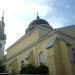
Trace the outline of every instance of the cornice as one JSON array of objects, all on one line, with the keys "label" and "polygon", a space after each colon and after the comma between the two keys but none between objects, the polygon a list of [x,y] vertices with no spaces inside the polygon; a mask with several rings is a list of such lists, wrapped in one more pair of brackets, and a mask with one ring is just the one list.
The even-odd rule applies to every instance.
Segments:
[{"label": "cornice", "polygon": [[75,40],[75,37],[73,37],[67,34],[62,32],[62,31],[57,32],[61,35],[63,35],[70,38],[71,39]]},{"label": "cornice", "polygon": [[70,28],[74,28],[75,26],[75,25],[69,25],[64,27],[58,28],[56,29],[58,30],[62,30]]}]

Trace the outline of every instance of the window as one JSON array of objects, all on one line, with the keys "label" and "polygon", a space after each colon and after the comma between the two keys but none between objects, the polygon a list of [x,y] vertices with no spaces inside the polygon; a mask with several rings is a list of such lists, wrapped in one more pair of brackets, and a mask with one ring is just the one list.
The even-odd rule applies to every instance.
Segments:
[{"label": "window", "polygon": [[68,49],[69,53],[69,58],[71,63],[75,63],[75,49],[71,44],[67,44]]},{"label": "window", "polygon": [[0,48],[2,48],[2,44],[0,42]]},{"label": "window", "polygon": [[75,63],[75,48],[72,48],[72,51],[73,63]]},{"label": "window", "polygon": [[48,43],[47,49],[51,48],[51,46],[52,48],[55,42],[55,40],[49,40]]}]

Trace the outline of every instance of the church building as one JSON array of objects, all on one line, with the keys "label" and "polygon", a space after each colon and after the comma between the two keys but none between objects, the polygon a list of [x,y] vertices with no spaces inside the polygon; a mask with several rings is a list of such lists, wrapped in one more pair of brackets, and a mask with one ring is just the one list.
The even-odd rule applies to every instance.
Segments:
[{"label": "church building", "polygon": [[49,75],[75,75],[75,70],[74,72],[75,68],[75,25],[68,26],[60,28],[54,29],[53,28],[46,20],[42,19],[38,16],[37,17],[37,18],[31,22],[25,32],[25,35],[24,35],[17,41],[9,47],[8,47],[6,51],[7,51],[6,58],[6,69],[8,73],[13,73],[11,72],[19,73],[21,69],[21,64],[23,60],[24,64],[24,65],[33,64],[31,65],[39,66],[41,63],[47,66],[48,66],[49,71]]},{"label": "church building", "polygon": [[4,32],[4,25],[5,27],[4,18],[4,13],[3,13],[0,23],[0,62],[2,62],[4,58],[4,52],[6,40],[6,36]]}]

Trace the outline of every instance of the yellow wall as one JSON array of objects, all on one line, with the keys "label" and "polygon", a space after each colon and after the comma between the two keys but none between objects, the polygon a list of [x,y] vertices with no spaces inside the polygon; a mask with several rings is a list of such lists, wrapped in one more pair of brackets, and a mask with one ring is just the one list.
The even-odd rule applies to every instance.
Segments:
[{"label": "yellow wall", "polygon": [[49,74],[54,75],[56,75],[56,71],[55,60],[54,48],[52,47],[50,48],[49,48],[47,53],[48,55],[48,61],[47,59],[48,63],[49,69]]},{"label": "yellow wall", "polygon": [[[54,40],[55,39],[57,35],[52,35],[54,36],[50,36],[43,40],[39,42],[36,46],[36,53],[38,53],[36,55],[34,54],[36,56],[37,55],[38,57],[36,57],[38,60],[39,60],[39,56],[40,50],[41,51],[43,51],[45,56],[45,64],[49,63],[46,61],[48,60],[47,57],[48,54],[47,53],[48,42],[51,40]],[[39,61],[38,62],[37,63],[39,66]]]},{"label": "yellow wall", "polygon": [[[53,40],[56,38],[57,35],[49,36],[47,38],[37,43],[38,43],[29,49],[26,50],[25,49],[27,45],[30,45],[32,42],[36,41],[38,39],[38,31],[35,31],[35,33],[33,32],[32,35],[29,36],[29,37],[26,38],[26,39],[24,39],[22,41],[16,44],[16,45],[7,49],[7,59],[10,58],[9,60],[7,61],[7,65],[9,65],[11,63],[13,64],[12,62],[14,59],[17,59],[18,62],[17,65],[20,65],[17,67],[17,71],[19,72],[21,67],[21,62],[23,60],[25,61],[25,63],[30,63],[35,65],[39,65],[39,53],[40,53],[40,51],[43,51],[45,56],[45,63],[47,65],[48,62],[47,56],[48,54],[47,54],[47,46],[48,46],[48,41]],[[22,53],[18,55],[15,54],[23,49],[25,51]],[[29,59],[27,60],[25,58],[27,58],[29,56],[30,51],[32,51],[32,53]],[[11,58],[12,55],[16,55],[14,58]],[[7,70],[9,66],[7,67]],[[34,36],[36,36],[34,37]],[[32,37],[30,38],[30,37]],[[32,40],[30,41],[30,40]],[[34,39],[34,40],[33,40]],[[24,48],[24,49],[23,48]]]},{"label": "yellow wall", "polygon": [[64,43],[66,42],[60,41],[61,43],[61,51],[62,55],[60,56],[62,56],[62,60],[65,71],[65,74],[68,75],[72,75],[72,67],[71,62],[69,58],[69,53],[68,55],[69,52],[67,51],[69,51],[66,44]]},{"label": "yellow wall", "polygon": [[[36,29],[35,32],[31,33],[31,35],[27,37],[24,36],[23,39],[22,38],[20,39],[21,41],[18,42],[18,43],[17,42],[15,44],[7,49],[7,52],[8,54],[7,54],[7,58],[11,57],[13,55],[24,49],[25,48],[34,42],[40,37],[38,36],[38,31]],[[22,40],[21,40],[22,39]]]},{"label": "yellow wall", "polygon": [[[39,54],[42,50],[44,52],[45,66],[46,64],[49,68],[49,73],[52,75],[72,75],[71,63],[69,62],[68,49],[65,43],[66,42],[61,41],[59,38],[58,34],[49,35],[42,37],[44,38],[39,39],[39,34],[40,36],[39,32],[40,33],[38,29],[36,30],[34,31],[36,32],[33,32],[27,37],[18,42],[9,48],[7,50],[7,61],[8,59],[7,63],[6,61],[7,69],[9,68],[9,64],[10,64],[14,67],[12,68],[16,68],[13,66],[15,65],[19,65],[16,67],[17,68],[17,72],[19,72],[21,67],[21,61],[24,60],[24,63],[27,64],[33,64],[37,66],[38,64],[39,66]],[[48,42],[53,40],[54,40],[55,40],[55,42],[53,46],[54,47],[52,47],[48,49],[47,50],[48,44]],[[17,60],[17,64],[14,62],[12,62],[16,59]],[[19,54],[16,54],[21,51],[23,50],[24,51]],[[14,54],[16,56],[12,58],[11,58]],[[28,46],[31,46],[29,49]],[[39,40],[39,41],[36,40],[40,39]],[[33,44],[34,43],[36,44]]]},{"label": "yellow wall", "polygon": [[56,43],[54,47],[55,51],[54,49],[55,53],[55,60],[56,64],[55,62],[56,70],[57,75],[72,75],[72,67],[69,57],[69,56],[68,52],[69,54],[68,49],[66,43],[58,38],[56,41]]},{"label": "yellow wall", "polygon": [[11,60],[6,63],[6,71],[9,73],[13,73],[11,72],[17,73],[18,71],[17,67],[18,69],[18,62],[16,58],[15,58]]}]

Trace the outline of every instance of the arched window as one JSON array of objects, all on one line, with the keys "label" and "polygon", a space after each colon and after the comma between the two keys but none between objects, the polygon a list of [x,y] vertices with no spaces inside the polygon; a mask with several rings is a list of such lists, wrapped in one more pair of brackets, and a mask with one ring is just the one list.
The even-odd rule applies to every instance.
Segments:
[{"label": "arched window", "polygon": [[39,62],[40,64],[44,64],[45,63],[44,52],[42,50],[39,54]]}]

